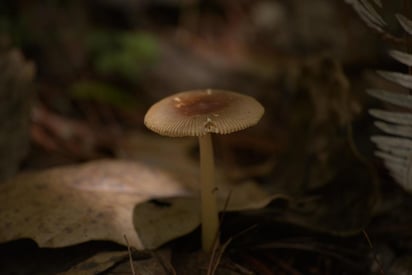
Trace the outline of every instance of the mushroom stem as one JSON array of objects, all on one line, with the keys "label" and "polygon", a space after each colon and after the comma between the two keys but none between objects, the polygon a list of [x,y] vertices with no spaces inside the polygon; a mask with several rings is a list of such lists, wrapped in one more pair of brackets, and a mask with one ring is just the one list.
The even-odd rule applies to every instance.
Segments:
[{"label": "mushroom stem", "polygon": [[219,226],[217,202],[216,195],[216,191],[214,165],[213,147],[212,144],[211,134],[208,133],[199,137],[200,154],[201,200],[201,214],[202,248],[205,252],[209,253],[212,252],[214,243],[218,236],[218,230]]}]

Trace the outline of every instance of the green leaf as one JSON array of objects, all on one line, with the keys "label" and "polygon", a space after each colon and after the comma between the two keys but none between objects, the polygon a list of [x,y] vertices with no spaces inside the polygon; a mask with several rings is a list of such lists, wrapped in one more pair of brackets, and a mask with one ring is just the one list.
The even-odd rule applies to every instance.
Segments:
[{"label": "green leaf", "polygon": [[95,70],[99,73],[104,75],[111,74],[123,77],[129,80],[134,80],[139,78],[140,75],[156,61],[158,54],[157,44],[154,38],[148,34],[143,33],[127,32],[116,33],[106,32],[96,32],[90,39],[89,47],[92,52],[93,58],[92,62]]}]

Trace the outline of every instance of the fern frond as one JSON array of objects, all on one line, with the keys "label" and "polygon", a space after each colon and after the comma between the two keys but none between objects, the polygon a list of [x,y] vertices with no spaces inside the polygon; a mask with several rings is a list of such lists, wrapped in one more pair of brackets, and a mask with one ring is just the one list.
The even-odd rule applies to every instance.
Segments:
[{"label": "fern frond", "polygon": [[400,149],[410,151],[412,151],[412,141],[408,139],[396,137],[384,136],[372,136],[371,140],[379,147],[383,148],[387,151],[391,150],[388,148]]},{"label": "fern frond", "polygon": [[406,88],[411,89],[412,89],[412,75],[407,74],[403,73],[394,72],[384,71],[377,71],[378,74],[384,78],[388,80],[398,84]]},{"label": "fern frond", "polygon": [[405,126],[401,125],[390,124],[382,122],[375,122],[375,126],[384,132],[391,135],[396,135],[402,137],[412,138],[412,127]]},{"label": "fern frond", "polygon": [[406,165],[403,165],[399,164],[384,160],[384,163],[386,166],[390,171],[392,176],[395,176],[399,181],[401,183],[405,182],[406,175],[407,171]]},{"label": "fern frond", "polygon": [[[382,159],[384,164],[389,171],[394,180],[400,184],[407,192],[412,192],[412,113],[377,110],[372,109],[368,112],[374,117],[387,122],[377,121],[374,125],[387,135],[372,136],[371,140],[379,148],[375,153],[376,156]],[[368,94],[385,102],[395,105],[412,109],[412,96],[408,94],[402,94],[381,90],[367,90]],[[398,77],[398,73],[386,73],[385,71],[384,76],[388,79],[395,76],[394,82],[399,83],[405,80],[399,81]],[[406,78],[408,82],[410,78]]]},{"label": "fern frond", "polygon": [[[411,112],[389,111],[373,109],[369,110],[369,114],[379,120],[375,122],[375,126],[383,132],[383,135],[372,136],[371,141],[376,144],[377,149],[374,154],[381,159],[391,175],[405,190],[412,192],[412,99],[412,95],[403,93],[387,91],[378,89],[370,89],[365,91],[371,96],[387,103],[410,110]],[[347,0],[353,7],[363,21],[372,28],[380,31],[384,34],[384,38],[392,38],[391,40],[399,45],[406,46],[410,43],[410,37],[397,37],[383,31],[386,25],[383,19],[376,11],[375,6],[382,8],[382,2],[379,0],[375,0],[372,4],[371,0]],[[412,90],[412,74],[390,71],[376,71],[381,77],[407,89]],[[395,60],[409,67],[409,71],[411,71],[412,65],[412,54],[397,50],[390,50],[389,55]],[[400,25],[407,35],[412,36],[412,20],[401,14],[395,14],[396,18]]]},{"label": "fern frond", "polygon": [[369,114],[376,118],[389,122],[404,125],[411,125],[412,127],[412,115],[411,113],[407,113],[390,111],[379,110],[375,109],[371,109],[370,111],[369,109]]},{"label": "fern frond", "polygon": [[410,154],[406,159],[404,164],[399,165],[389,166],[392,164],[387,164],[385,163],[390,170],[393,178],[404,187],[405,191],[412,192],[412,157]]},{"label": "fern frond", "polygon": [[387,24],[373,6],[368,0],[360,0],[358,1],[360,10],[362,10],[367,17],[374,23],[382,27],[383,27]]},{"label": "fern frond", "polygon": [[366,91],[368,94],[372,96],[385,102],[390,103],[397,106],[409,108],[412,108],[412,95],[396,93],[383,90],[373,89],[371,89]]},{"label": "fern frond", "polygon": [[[407,167],[407,162],[401,164],[387,160],[384,159],[383,162],[390,172],[390,174],[397,182],[403,184],[401,183],[406,182],[406,178],[407,170],[406,165]],[[411,189],[407,186],[407,184],[406,183],[404,187]]]},{"label": "fern frond", "polygon": [[407,158],[408,156],[412,151],[410,150],[405,150],[404,148],[400,148],[388,146],[380,145],[382,146],[377,145],[377,147],[382,151],[377,151],[374,153],[379,152],[385,152],[389,154],[391,154],[400,158]]},{"label": "fern frond", "polygon": [[[370,139],[375,143],[379,150],[375,150],[375,155],[383,160],[384,164],[389,171],[394,180],[400,184],[406,191],[412,192],[412,141],[408,138],[401,137],[381,136],[374,136]],[[397,131],[394,131],[389,128],[382,127],[382,124],[378,125],[380,126],[379,128],[391,134],[396,134]]]},{"label": "fern frond", "polygon": [[383,160],[384,165],[386,166],[389,171],[391,176],[407,191],[412,192],[412,169],[411,154],[407,157],[403,158],[399,158],[395,155],[394,155],[379,151],[374,154]]},{"label": "fern frond", "polygon": [[403,64],[408,66],[412,66],[412,54],[410,54],[400,51],[396,50],[392,50],[390,51],[389,52],[390,56],[399,62]]},{"label": "fern frond", "polygon": [[380,151],[376,151],[375,154],[376,156],[381,158],[385,161],[394,165],[398,165],[405,166],[406,164],[406,158],[402,158],[398,156],[386,152]]},{"label": "fern frond", "polygon": [[412,35],[412,20],[409,19],[401,14],[396,14],[396,19],[397,17],[398,21],[404,30],[410,35]]},{"label": "fern frond", "polygon": [[[376,10],[373,5],[367,0],[346,0],[346,2],[352,5],[354,9],[364,22],[370,27],[378,31],[379,32],[384,32],[383,28],[386,26],[386,23]],[[375,1],[375,4],[379,7],[383,6],[382,5],[380,1]]]}]

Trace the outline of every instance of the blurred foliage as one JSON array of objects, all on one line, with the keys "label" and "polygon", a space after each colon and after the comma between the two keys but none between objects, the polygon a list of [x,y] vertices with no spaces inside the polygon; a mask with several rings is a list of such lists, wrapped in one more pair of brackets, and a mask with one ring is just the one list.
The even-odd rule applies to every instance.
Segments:
[{"label": "blurred foliage", "polygon": [[22,39],[23,33],[22,27],[21,20],[19,20],[14,16],[13,15],[12,9],[12,5],[6,1],[0,1],[0,37],[5,38],[11,38],[15,41],[19,41]]},{"label": "blurred foliage", "polygon": [[70,93],[74,98],[82,100],[90,100],[98,102],[107,104],[117,108],[125,110],[129,110],[135,108],[137,104],[136,98],[122,90],[117,87],[111,85],[106,83],[95,81],[81,81],[73,84],[70,90]]},{"label": "blurred foliage", "polygon": [[99,31],[91,34],[89,44],[92,56],[93,67],[97,73],[105,75],[113,75],[124,78],[130,81],[135,81],[148,66],[153,65],[158,56],[158,52],[157,43],[153,36],[149,34],[141,32],[136,33],[130,32],[121,32]]}]

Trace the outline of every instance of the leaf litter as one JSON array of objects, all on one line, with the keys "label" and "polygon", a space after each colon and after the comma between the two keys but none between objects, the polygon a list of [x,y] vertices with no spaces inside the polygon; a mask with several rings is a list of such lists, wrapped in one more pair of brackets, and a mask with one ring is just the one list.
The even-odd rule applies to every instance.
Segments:
[{"label": "leaf litter", "polygon": [[[197,164],[190,155],[193,150],[193,143],[187,140],[171,139],[153,140],[153,148],[149,148],[153,137],[141,136],[132,140],[141,140],[133,147],[127,146],[119,151],[129,153],[121,156],[139,160],[126,160],[122,159],[93,161],[87,163],[50,169],[45,171],[23,174],[0,186],[0,243],[27,237],[35,240],[40,247],[62,247],[94,240],[108,240],[127,246],[124,237],[126,235],[130,245],[138,249],[155,249],[167,242],[192,232],[199,224],[197,191]],[[220,209],[224,209],[224,203],[229,200],[226,211],[247,210],[258,211],[257,217],[263,213],[270,213],[275,219],[311,227],[317,227],[307,223],[314,216],[304,212],[309,209],[300,209],[301,213],[297,215],[287,211],[282,215],[273,207],[265,208],[268,204],[275,205],[278,200],[285,200],[292,205],[299,202],[285,194],[271,195],[264,191],[259,185],[252,181],[231,185],[225,182],[221,172],[217,178],[219,182]],[[168,161],[165,155],[173,155],[175,161]],[[316,223],[323,224],[324,220],[320,216]],[[145,150],[139,145],[146,144]],[[101,264],[108,265],[110,261]],[[344,231],[348,228],[339,228]],[[187,173],[184,177],[183,170]]]},{"label": "leaf litter", "polygon": [[[197,196],[197,165],[187,154],[193,143],[177,139],[165,139],[160,142],[156,139],[152,147],[141,148],[140,160],[126,160],[122,159],[93,161],[86,163],[21,174],[0,186],[0,243],[25,238],[33,239],[40,247],[65,247],[93,240],[112,241],[126,246],[125,235],[130,245],[138,250],[155,249],[169,241],[193,231],[199,224],[199,200]],[[220,186],[219,206],[223,210],[226,199],[230,196],[229,210],[252,209],[263,207],[271,201],[271,196],[253,182],[247,182],[233,187],[224,182],[223,176],[219,176]],[[102,271],[124,259],[122,252],[101,252],[74,266],[64,274],[93,274],[98,270]],[[173,155],[175,161],[165,161],[166,154]],[[150,145],[151,137],[143,137],[141,141]],[[153,201],[161,201],[160,206]],[[181,145],[173,146],[176,142]]]},{"label": "leaf litter", "polygon": [[[142,215],[135,211],[135,206],[154,199],[177,197],[188,197],[194,195],[196,181],[183,183],[175,174],[141,162],[126,160],[101,160],[82,164],[50,169],[45,171],[23,174],[0,186],[0,243],[23,238],[30,238],[36,241],[40,247],[61,247],[93,240],[106,240],[125,245],[124,234],[128,238],[130,245],[139,249],[144,249],[144,242],[151,244],[149,248],[155,248],[163,243],[194,230],[200,224],[195,210],[192,220],[187,216],[182,216],[182,208],[192,211],[198,208],[189,203],[177,204],[167,208],[168,219],[158,219],[162,211],[146,212]],[[261,207],[270,202],[270,196],[253,183],[247,183],[233,192],[230,208],[235,209]],[[153,240],[143,240],[135,231],[153,231],[153,220],[161,221],[157,237]],[[222,189],[220,197],[223,203],[231,189],[229,186]],[[174,224],[175,230],[163,230]],[[247,199],[244,194],[250,195]],[[189,198],[183,201],[190,202]]]}]

